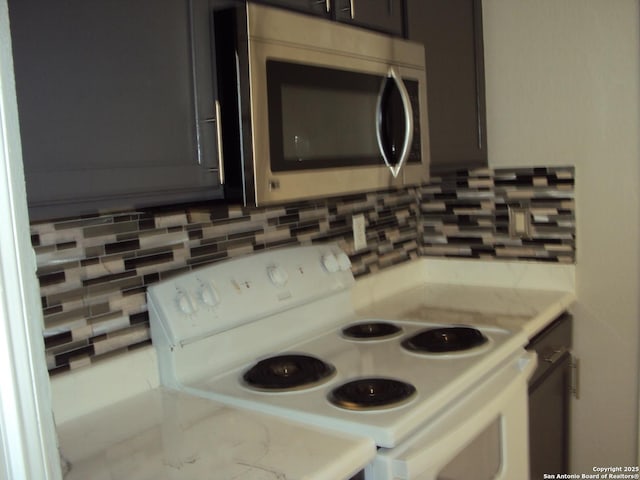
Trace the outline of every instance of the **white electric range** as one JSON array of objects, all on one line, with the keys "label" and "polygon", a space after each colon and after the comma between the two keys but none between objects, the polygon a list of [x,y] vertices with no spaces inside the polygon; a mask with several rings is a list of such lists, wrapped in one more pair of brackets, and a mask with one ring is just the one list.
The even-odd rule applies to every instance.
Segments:
[{"label": "white electric range", "polygon": [[348,256],[334,244],[274,250],[210,265],[151,286],[148,292],[152,339],[158,354],[161,381],[166,386],[241,408],[272,414],[322,428],[370,437],[378,446],[378,455],[363,473],[365,480],[406,479],[498,479],[522,479],[528,477],[527,408],[527,381],[536,361],[522,349],[527,342],[526,334],[488,326],[451,325],[384,318],[359,318],[353,310],[350,290],[354,283]]}]

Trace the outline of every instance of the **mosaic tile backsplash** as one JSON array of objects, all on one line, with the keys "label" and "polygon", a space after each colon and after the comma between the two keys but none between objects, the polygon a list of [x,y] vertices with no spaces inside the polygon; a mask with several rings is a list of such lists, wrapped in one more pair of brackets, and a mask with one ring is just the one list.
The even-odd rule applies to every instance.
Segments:
[{"label": "mosaic tile backsplash", "polygon": [[[503,170],[474,170],[443,178],[432,179],[431,183],[419,189],[419,239],[421,256],[450,256],[510,260],[528,260],[573,263],[575,258],[574,168],[528,168]],[[509,208],[516,209],[526,209],[530,214],[530,226],[527,237],[521,238],[509,234]]]},{"label": "mosaic tile backsplash", "polygon": [[[330,241],[337,242],[350,254],[354,275],[360,276],[422,256],[446,256],[547,261],[572,263],[575,258],[574,168],[568,167],[463,171],[447,177],[435,178],[425,186],[262,208],[244,208],[236,206],[186,206],[32,224],[32,243],[36,252],[45,326],[45,346],[50,374],[77,368],[149,343],[150,339],[145,293],[147,285],[202,265],[270,248]],[[508,207],[527,208],[531,213],[532,223],[528,239],[509,236]],[[367,248],[356,253],[353,248],[351,217],[360,213],[364,214],[367,226]]]}]

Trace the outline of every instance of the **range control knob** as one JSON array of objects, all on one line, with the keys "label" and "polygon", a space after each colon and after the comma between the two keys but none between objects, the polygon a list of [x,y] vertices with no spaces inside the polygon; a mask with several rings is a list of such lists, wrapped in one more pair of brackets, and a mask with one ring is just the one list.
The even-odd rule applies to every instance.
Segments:
[{"label": "range control knob", "polygon": [[285,270],[278,266],[269,266],[267,269],[267,273],[272,284],[278,287],[282,287],[286,285],[288,281],[288,275]]},{"label": "range control knob", "polygon": [[217,306],[220,302],[220,298],[217,291],[211,284],[203,282],[200,286],[199,291],[199,296],[202,303],[208,306],[213,307]]},{"label": "range control knob", "polygon": [[186,291],[182,290],[178,290],[175,299],[177,305],[180,311],[186,315],[190,315],[196,312],[197,309],[190,296]]},{"label": "range control knob", "polygon": [[347,271],[351,269],[351,262],[347,254],[343,252],[340,252],[337,256],[337,262],[340,270],[343,271]]},{"label": "range control knob", "polygon": [[322,265],[328,273],[333,273],[337,272],[340,268],[337,257],[333,253],[329,253],[324,255],[321,260]]}]

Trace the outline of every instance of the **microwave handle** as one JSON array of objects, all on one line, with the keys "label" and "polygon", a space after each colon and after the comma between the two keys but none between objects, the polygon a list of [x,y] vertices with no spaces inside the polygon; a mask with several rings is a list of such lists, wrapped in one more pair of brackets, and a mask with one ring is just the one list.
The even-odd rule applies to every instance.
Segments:
[{"label": "microwave handle", "polygon": [[220,185],[224,185],[225,181],[224,160],[223,147],[222,124],[221,109],[220,102],[217,98],[215,101],[216,129],[216,141],[217,147],[218,169],[219,179]]},{"label": "microwave handle", "polygon": [[316,4],[325,4],[325,7],[326,13],[330,13],[331,11],[331,0],[317,0],[313,3]]},{"label": "microwave handle", "polygon": [[413,138],[414,124],[413,114],[410,97],[402,79],[393,66],[388,69],[387,81],[391,80],[395,82],[399,92],[403,106],[406,128],[402,151],[398,162],[393,166],[386,154],[382,137],[382,122],[383,108],[382,104],[384,91],[386,82],[383,82],[378,97],[376,112],[377,125],[376,134],[379,149],[385,163],[391,172],[394,178],[396,178],[410,154],[410,149]]}]

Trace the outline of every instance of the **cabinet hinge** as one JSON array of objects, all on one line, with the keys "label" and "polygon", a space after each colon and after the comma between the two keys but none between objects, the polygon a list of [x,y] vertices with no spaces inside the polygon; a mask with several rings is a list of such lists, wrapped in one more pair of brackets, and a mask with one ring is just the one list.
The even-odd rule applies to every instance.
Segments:
[{"label": "cabinet hinge", "polygon": [[577,399],[579,399],[579,382],[580,362],[578,358],[572,355],[571,357],[570,366],[571,371],[570,390],[571,394]]}]

